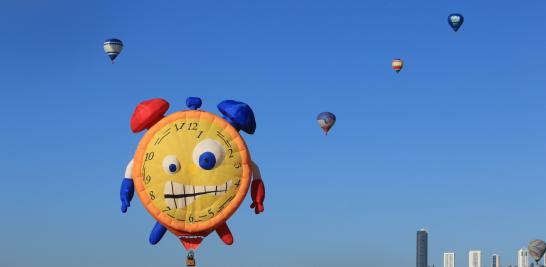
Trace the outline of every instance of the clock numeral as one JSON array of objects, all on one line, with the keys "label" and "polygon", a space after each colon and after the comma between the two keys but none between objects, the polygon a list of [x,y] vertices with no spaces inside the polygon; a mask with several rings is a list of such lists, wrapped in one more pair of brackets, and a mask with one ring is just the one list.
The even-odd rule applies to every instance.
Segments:
[{"label": "clock numeral", "polygon": [[193,216],[189,216],[188,220],[189,222],[193,222],[194,220]]},{"label": "clock numeral", "polygon": [[155,200],[156,196],[155,197],[154,191],[150,191],[149,195],[151,200]]},{"label": "clock numeral", "polygon": [[146,153],[145,157],[145,161],[147,161],[152,160],[154,156],[154,152],[148,152],[150,153]]},{"label": "clock numeral", "polygon": [[146,175],[144,178],[144,183],[147,185],[151,180],[151,176],[150,175]]},{"label": "clock numeral", "polygon": [[233,149],[229,148],[228,150],[230,155],[229,154],[229,158],[233,158]]},{"label": "clock numeral", "polygon": [[189,123],[188,128],[188,130],[196,130],[194,131],[198,130],[197,127],[198,127],[198,123]]},{"label": "clock numeral", "polygon": [[[197,122],[193,122],[188,124],[186,125],[188,125],[186,129],[188,130],[197,131],[199,123]],[[180,124],[175,124],[175,127],[176,131],[184,130],[184,127],[186,124],[185,122]]]},{"label": "clock numeral", "polygon": [[175,124],[176,131],[183,130],[183,128],[185,124],[186,123],[181,123],[180,127],[179,128],[178,124]]},{"label": "clock numeral", "polygon": [[167,205],[166,209],[162,210],[162,212],[167,212],[171,210],[172,209],[168,206]]},{"label": "clock numeral", "polygon": [[213,211],[211,210],[213,209],[208,209],[208,214],[212,216],[214,216],[215,215]]},{"label": "clock numeral", "polygon": [[203,133],[203,131],[200,131],[197,137],[199,139]]},{"label": "clock numeral", "polygon": [[236,184],[235,182],[236,188],[238,188],[240,184],[240,180],[237,180]]},{"label": "clock numeral", "polygon": [[237,169],[241,167],[241,163],[238,162],[234,164],[234,167]]}]

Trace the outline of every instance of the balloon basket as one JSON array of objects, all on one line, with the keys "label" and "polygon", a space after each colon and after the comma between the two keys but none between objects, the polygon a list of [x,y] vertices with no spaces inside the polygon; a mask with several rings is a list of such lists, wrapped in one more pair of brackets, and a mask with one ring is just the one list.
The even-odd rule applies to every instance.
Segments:
[{"label": "balloon basket", "polygon": [[194,253],[191,249],[188,253],[186,261],[186,266],[195,266],[196,264],[195,260]]},{"label": "balloon basket", "polygon": [[186,262],[186,266],[195,266],[195,259],[187,259]]}]

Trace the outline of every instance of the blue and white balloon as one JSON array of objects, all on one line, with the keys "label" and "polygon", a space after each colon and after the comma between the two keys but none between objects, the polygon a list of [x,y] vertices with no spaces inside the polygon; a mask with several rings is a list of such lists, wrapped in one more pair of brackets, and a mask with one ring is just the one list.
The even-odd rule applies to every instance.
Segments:
[{"label": "blue and white balloon", "polygon": [[118,56],[121,52],[123,48],[123,43],[121,40],[113,38],[114,39],[108,39],[105,41],[103,46],[104,50],[111,60],[113,64],[115,62],[114,61]]}]

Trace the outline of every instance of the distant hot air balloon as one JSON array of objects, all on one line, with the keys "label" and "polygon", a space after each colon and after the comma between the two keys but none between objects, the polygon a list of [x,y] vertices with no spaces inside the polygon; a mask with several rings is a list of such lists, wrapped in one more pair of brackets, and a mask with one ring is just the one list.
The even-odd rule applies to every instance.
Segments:
[{"label": "distant hot air balloon", "polygon": [[458,30],[464,22],[464,16],[458,13],[453,13],[448,16],[448,22],[449,24],[456,33]]},{"label": "distant hot air balloon", "polygon": [[546,251],[546,244],[544,241],[540,240],[534,240],[529,243],[528,248],[529,253],[533,258],[536,262],[537,264],[545,253]]},{"label": "distant hot air balloon", "polygon": [[403,60],[399,59],[393,59],[391,65],[392,63],[392,69],[396,71],[396,73],[399,73],[403,67]]},{"label": "distant hot air balloon", "polygon": [[323,130],[325,134],[326,136],[328,132],[331,128],[332,128],[336,121],[336,117],[333,113],[329,112],[321,112],[317,117],[317,121],[319,125]]},{"label": "distant hot air balloon", "polygon": [[104,50],[109,57],[113,63],[116,58],[121,52],[123,48],[123,43],[121,40],[117,39],[108,39],[104,42],[103,46]]}]

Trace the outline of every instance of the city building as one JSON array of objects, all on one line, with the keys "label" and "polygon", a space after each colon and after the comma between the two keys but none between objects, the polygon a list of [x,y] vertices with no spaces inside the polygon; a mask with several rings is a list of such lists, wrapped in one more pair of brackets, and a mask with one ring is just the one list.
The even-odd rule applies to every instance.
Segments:
[{"label": "city building", "polygon": [[428,265],[428,234],[427,230],[423,229],[417,231],[417,235],[416,254],[416,267],[427,267]]},{"label": "city building", "polygon": [[492,260],[491,267],[500,267],[500,256],[496,254],[493,254],[492,256]]},{"label": "city building", "polygon": [[472,250],[470,251],[469,252],[469,262],[468,267],[481,267],[481,251],[477,250]]},{"label": "city building", "polygon": [[528,250],[524,248],[523,248],[519,250],[518,251],[518,262],[517,266],[520,267],[529,267],[529,263]]},{"label": "city building", "polygon": [[446,267],[455,267],[455,256],[454,252],[445,252],[444,255],[444,262],[443,266]]}]

